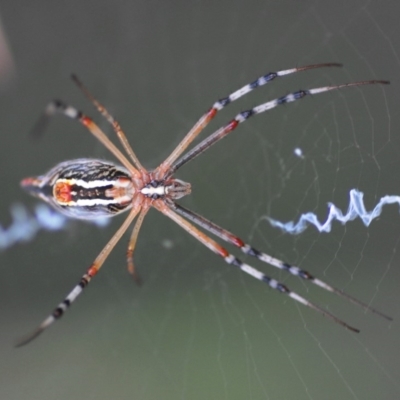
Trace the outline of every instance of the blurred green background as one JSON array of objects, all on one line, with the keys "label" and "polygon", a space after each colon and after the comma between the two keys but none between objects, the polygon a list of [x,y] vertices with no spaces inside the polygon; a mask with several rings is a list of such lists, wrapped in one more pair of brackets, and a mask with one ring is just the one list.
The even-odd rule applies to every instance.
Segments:
[{"label": "blurred green background", "polygon": [[[172,223],[152,210],[146,218],[134,257],[145,284],[139,289],[128,275],[125,264],[126,236],[118,245],[100,273],[64,318],[29,345],[19,349],[12,348],[15,339],[35,327],[74,285],[125,217],[117,217],[105,229],[73,220],[61,233],[42,232],[33,240],[1,252],[0,285],[0,399],[66,399],[392,399],[400,397],[399,261],[400,219],[397,205],[384,208],[383,215],[366,229],[358,219],[344,226],[335,223],[330,234],[320,234],[312,227],[299,236],[290,236],[268,226],[267,216],[287,221],[312,210],[323,220],[330,200],[346,211],[350,189],[357,188],[365,193],[366,208],[371,209],[386,194],[399,195],[400,61],[399,3],[395,1],[286,1],[238,0],[211,2],[201,0],[169,1],[3,1],[0,6],[2,25],[13,62],[8,64],[12,75],[3,72],[0,90],[1,173],[2,187],[0,218],[3,227],[11,224],[10,207],[17,202],[32,210],[37,201],[21,191],[18,181],[27,176],[43,173],[60,161],[81,157],[114,158],[76,122],[56,117],[41,141],[31,141],[27,134],[49,99],[61,98],[92,116],[114,138],[112,131],[68,78],[74,71],[118,119],[145,167],[154,168],[165,158],[203,112],[217,99],[270,71],[323,62],[343,62],[345,68],[316,70],[290,76],[261,89],[223,110],[207,130],[208,134],[242,110],[297,89],[368,79],[390,79],[391,87],[365,87],[334,92],[280,107],[243,124],[232,135],[178,172],[178,177],[192,183],[194,193],[180,202],[227,228],[264,251],[295,264],[396,318],[390,324],[340,299],[257,262],[249,262],[362,330],[356,336],[225,264]],[[303,158],[295,157],[294,148],[302,148]]]}]

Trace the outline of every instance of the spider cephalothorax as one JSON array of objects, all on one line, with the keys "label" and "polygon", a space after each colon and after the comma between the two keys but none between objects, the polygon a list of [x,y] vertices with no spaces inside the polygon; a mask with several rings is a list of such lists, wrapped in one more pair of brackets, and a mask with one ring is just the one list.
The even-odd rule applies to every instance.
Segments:
[{"label": "spider cephalothorax", "polygon": [[153,180],[148,184],[143,187],[140,191],[144,195],[153,199],[154,200],[168,198],[174,200],[179,199],[191,193],[191,187],[190,183],[185,182],[181,180],[170,178],[166,180]]}]

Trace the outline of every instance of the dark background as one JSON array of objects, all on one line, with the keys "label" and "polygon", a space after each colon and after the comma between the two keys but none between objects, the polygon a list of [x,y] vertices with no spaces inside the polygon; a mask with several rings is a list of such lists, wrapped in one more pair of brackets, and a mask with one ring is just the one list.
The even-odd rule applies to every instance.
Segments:
[{"label": "dark background", "polygon": [[[139,289],[125,271],[125,236],[88,289],[63,319],[25,348],[13,349],[14,339],[35,327],[74,285],[125,217],[117,217],[106,229],[75,221],[59,233],[42,232],[28,243],[19,244],[1,253],[0,304],[0,398],[7,399],[376,399],[399,398],[399,262],[400,218],[397,205],[389,206],[367,229],[358,219],[344,226],[336,222],[330,234],[320,234],[312,227],[299,236],[290,236],[268,226],[266,215],[286,221],[298,218],[301,213],[313,211],[323,220],[329,200],[346,211],[350,189],[356,188],[364,192],[366,208],[370,209],[386,194],[399,195],[400,26],[398,2],[366,1],[158,1],[136,1],[2,2],[0,10],[3,27],[13,59],[13,78],[4,76],[0,94],[0,166],[2,186],[0,220],[5,227],[11,223],[10,208],[17,202],[32,210],[37,201],[19,190],[19,181],[26,176],[43,173],[60,161],[82,157],[114,158],[78,124],[60,117],[53,121],[42,141],[29,140],[28,131],[50,98],[61,98],[94,117],[113,139],[112,131],[68,78],[74,71],[118,119],[145,167],[153,168],[163,160],[212,102],[269,71],[322,62],[344,62],[344,69],[326,69],[297,74],[270,85],[227,108],[206,131],[210,133],[239,111],[300,88],[368,79],[390,79],[391,87],[366,87],[329,93],[278,108],[243,124],[233,135],[181,170],[178,177],[192,183],[193,194],[180,202],[227,227],[266,252],[298,265],[396,318],[390,324],[342,300],[250,259],[248,261],[362,330],[358,335],[349,332],[226,265],[171,222],[152,210],[146,219],[138,243],[135,259],[145,284]],[[304,159],[292,154],[297,146],[303,150]]]}]

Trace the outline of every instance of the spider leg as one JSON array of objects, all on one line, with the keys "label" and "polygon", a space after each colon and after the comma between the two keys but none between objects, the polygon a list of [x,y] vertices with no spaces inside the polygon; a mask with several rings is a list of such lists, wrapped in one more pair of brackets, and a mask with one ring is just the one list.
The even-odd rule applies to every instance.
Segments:
[{"label": "spider leg", "polygon": [[32,129],[32,135],[37,136],[43,132],[47,125],[50,118],[57,113],[60,113],[69,118],[77,120],[97,138],[135,177],[141,176],[138,170],[134,168],[127,158],[122,153],[110,140],[92,119],[73,107],[65,104],[65,103],[59,100],[54,100],[48,104],[43,113]]},{"label": "spider leg", "polygon": [[229,231],[224,229],[202,216],[176,203],[171,202],[167,204],[176,212],[225,241],[239,248],[247,255],[253,256],[259,260],[286,271],[293,275],[309,281],[318,286],[328,291],[336,294],[365,309],[365,310],[376,314],[392,322],[392,318],[368,305],[351,296],[339,289],[335,288],[316,278],[308,272],[297,267],[284,262],[258,250],[246,243],[241,239]]},{"label": "spider leg", "polygon": [[294,92],[267,102],[240,113],[226,125],[222,127],[210,135],[188,152],[181,157],[171,166],[166,175],[169,176],[176,172],[178,169],[204,152],[217,142],[226,136],[236,128],[241,123],[253,116],[267,111],[283,104],[296,101],[301,99],[308,95],[312,95],[343,88],[348,87],[375,84],[389,84],[389,81],[376,80],[372,80],[329,86],[316,88]]},{"label": "spider leg", "polygon": [[38,336],[47,328],[63,315],[64,313],[82,292],[85,287],[90,283],[91,279],[95,276],[110,253],[132,222],[140,210],[140,204],[138,201],[121,226],[96,258],[90,267],[82,277],[78,284],[73,289],[45,320],[30,334],[17,341],[16,347],[22,346],[30,342]]},{"label": "spider leg", "polygon": [[145,168],[141,164],[129,143],[120,125],[101,103],[94,97],[91,93],[83,84],[75,74],[71,74],[72,79],[84,94],[94,105],[97,109],[107,120],[112,126],[119,139],[128,155],[129,155],[135,166],[142,172],[147,172]]},{"label": "spider leg", "polygon": [[133,253],[136,246],[138,235],[143,221],[149,209],[147,206],[143,206],[134,226],[131,237],[129,243],[127,253],[127,261],[128,271],[132,276],[136,283],[140,286],[142,281],[136,270],[133,260]]},{"label": "spider leg", "polygon": [[342,65],[338,63],[325,63],[323,64],[318,64],[303,66],[275,72],[270,72],[260,77],[254,81],[246,85],[214,103],[212,107],[204,114],[187,134],[170,155],[159,167],[160,172],[160,176],[164,175],[175,161],[201,132],[215,116],[218,112],[234,101],[246,95],[255,89],[265,85],[275,79],[281,77],[291,74],[312,69],[327,67],[341,67]]},{"label": "spider leg", "polygon": [[337,323],[350,330],[359,333],[358,329],[351,326],[327,311],[312,303],[296,293],[291,291],[288,287],[274,279],[269,277],[260,271],[243,262],[231,254],[223,247],[198,229],[189,222],[169,208],[168,204],[161,200],[157,200],[153,204],[158,210],[171,219],[204,245],[216,254],[222,257],[225,261],[225,262],[238,268],[244,272],[261,281],[268,284],[272,288],[286,295],[296,301],[314,310]]}]

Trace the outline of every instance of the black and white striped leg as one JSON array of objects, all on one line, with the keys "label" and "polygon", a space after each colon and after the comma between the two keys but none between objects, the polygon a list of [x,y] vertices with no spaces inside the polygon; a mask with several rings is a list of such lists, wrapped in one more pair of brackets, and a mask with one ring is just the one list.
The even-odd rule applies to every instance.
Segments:
[{"label": "black and white striped leg", "polygon": [[310,282],[328,291],[336,294],[344,298],[368,311],[376,314],[390,321],[392,320],[392,318],[383,313],[351,296],[339,289],[333,287],[321,280],[316,278],[308,272],[299,268],[299,267],[291,265],[258,250],[246,243],[240,238],[228,231],[224,229],[202,216],[176,203],[169,202],[170,207],[179,214],[181,215],[225,241],[239,248],[247,255],[252,256],[279,269],[284,270],[295,276],[297,276]]},{"label": "black and white striped leg", "polygon": [[359,329],[353,327],[348,324],[327,311],[323,309],[294,292],[291,291],[288,287],[274,279],[269,277],[263,273],[243,262],[239,259],[228,253],[224,258],[227,263],[237,267],[248,274],[259,280],[268,284],[271,288],[276,290],[281,293],[285,294],[294,300],[306,306],[311,308],[325,316],[331,319],[335,322],[352,331],[358,333]]},{"label": "black and white striped leg", "polygon": [[178,169],[204,152],[217,142],[222,139],[235,129],[239,124],[244,122],[254,115],[260,114],[284,104],[299,100],[309,95],[313,95],[348,87],[375,84],[388,84],[388,81],[373,80],[369,81],[364,81],[316,88],[305,90],[300,90],[272,100],[247,110],[241,112],[232,120],[228,124],[214,132],[193,148],[182,156],[173,164],[169,170],[168,175],[169,176],[176,172]]},{"label": "black and white striped leg", "polygon": [[282,77],[299,72],[318,68],[329,67],[341,67],[342,65],[338,63],[323,63],[293,68],[274,72],[270,72],[258,78],[254,81],[233,92],[227,96],[215,102],[211,108],[201,117],[178,145],[162,164],[163,173],[169,170],[168,169],[202,131],[210,122],[215,117],[217,113],[230,104],[235,101],[256,89],[263,86],[277,78]]},{"label": "black and white striped leg", "polygon": [[258,78],[254,81],[233,92],[226,97],[221,99],[214,103],[215,104],[211,107],[219,111],[224,108],[228,105],[256,89],[263,86],[277,78],[282,77],[295,73],[312,69],[327,67],[340,67],[343,65],[339,63],[326,63],[322,64],[317,64],[283,70],[274,72],[270,72]]},{"label": "black and white striped leg", "polygon": [[138,170],[132,166],[132,165],[122,153],[110,140],[91,118],[87,116],[75,108],[59,100],[54,100],[48,104],[43,113],[32,129],[31,134],[36,137],[43,133],[48,124],[50,118],[56,114],[61,114],[67,117],[78,121],[104,145],[134,176],[140,176]]},{"label": "black and white striped leg", "polygon": [[83,276],[79,282],[65,298],[43,322],[30,334],[22,338],[16,343],[16,347],[22,346],[30,342],[38,336],[64,314],[64,313],[82,292],[85,287],[89,284],[91,280],[98,272],[106,259],[116,244],[120,239],[132,222],[140,210],[140,198],[139,196],[133,200],[133,207],[128,216],[117,231],[105,246],[96,258],[91,266]]},{"label": "black and white striped leg", "polygon": [[237,267],[244,272],[261,281],[268,284],[272,288],[286,295],[292,299],[318,312],[324,316],[330,319],[348,329],[354,332],[359,332],[359,330],[349,325],[340,319],[294,292],[291,291],[288,287],[251,266],[245,263],[238,258],[229,253],[226,249],[198,229],[188,221],[179,215],[171,208],[161,201],[158,201],[153,204],[158,210],[170,218],[217,255],[221,256],[225,261],[227,263]]},{"label": "black and white striped leg", "polygon": [[64,115],[69,118],[74,119],[79,121],[83,117],[83,113],[73,107],[66,104],[60,100],[52,100],[46,107],[44,111],[36,123],[31,130],[31,134],[34,136],[40,136],[46,129],[48,124],[51,117],[58,113]]},{"label": "black and white striped leg", "polygon": [[83,84],[78,77],[74,73],[71,76],[72,79],[78,87],[84,94],[94,105],[97,109],[103,116],[112,126],[116,134],[128,155],[129,155],[135,166],[142,172],[146,172],[145,168],[141,164],[135,153],[132,148],[127,139],[125,134],[122,129],[119,123],[108,111],[92,94]]},{"label": "black and white striped leg", "polygon": [[93,277],[97,272],[96,268],[91,267],[82,277],[79,283],[74,288],[66,297],[43,322],[39,325],[37,329],[30,334],[18,340],[15,347],[19,347],[29,343],[33,340],[38,336],[47,328],[63,315],[64,313],[81,293],[83,290],[89,283]]}]

